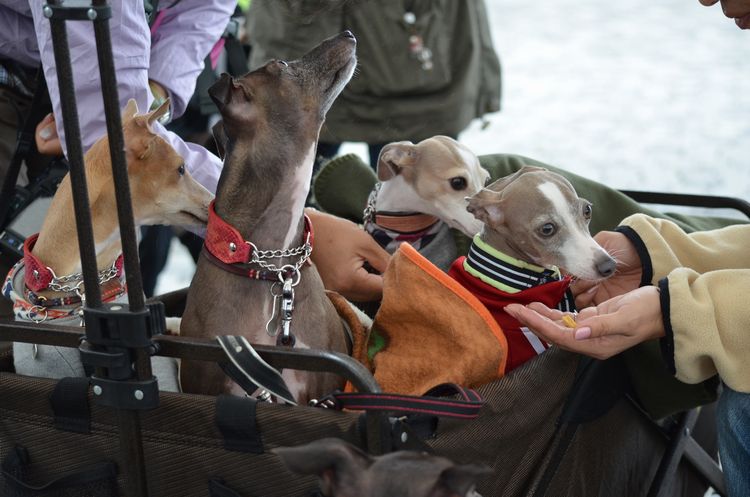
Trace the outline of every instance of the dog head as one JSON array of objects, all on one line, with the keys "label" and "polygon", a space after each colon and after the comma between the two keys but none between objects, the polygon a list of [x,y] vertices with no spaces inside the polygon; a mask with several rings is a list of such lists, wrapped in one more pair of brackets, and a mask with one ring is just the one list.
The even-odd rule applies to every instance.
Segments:
[{"label": "dog head", "polygon": [[349,30],[326,40],[296,61],[273,60],[258,69],[238,78],[223,74],[217,82],[209,88],[209,94],[222,115],[227,144],[244,141],[250,146],[262,149],[266,157],[270,152],[283,153],[286,146],[279,142],[281,134],[285,141],[293,140],[297,143],[311,145],[316,141],[326,113],[353,74],[356,63],[356,40]]},{"label": "dog head", "polygon": [[129,180],[135,220],[137,224],[162,224],[200,227],[206,225],[208,218],[208,206],[213,198],[212,194],[195,180],[186,169],[183,159],[166,140],[153,131],[152,124],[168,110],[168,101],[153,111],[140,115],[135,100],[131,99],[122,113],[123,129]]},{"label": "dog head", "polygon": [[378,198],[378,209],[394,211],[410,211],[426,213],[439,218],[453,228],[458,229],[468,236],[478,233],[482,226],[481,222],[474,218],[466,209],[466,197],[480,191],[489,177],[489,173],[482,168],[477,157],[465,146],[446,136],[435,136],[414,144],[408,141],[390,143],[381,150],[378,160],[377,171],[378,178],[382,183]]},{"label": "dog head", "polygon": [[457,465],[445,458],[416,452],[400,451],[377,457],[372,457],[350,444],[338,439],[326,438],[302,446],[272,449],[291,471],[300,474],[312,474],[320,476],[320,487],[323,494],[332,497],[461,497],[475,495],[474,488],[478,479],[489,472],[488,468],[472,465]]},{"label": "dog head", "polygon": [[593,240],[588,228],[592,214],[592,203],[579,197],[568,180],[560,175],[539,167],[525,166],[517,172],[493,183],[469,199],[468,210],[484,223],[482,235],[486,242],[511,256],[545,267],[558,266],[576,277],[594,280],[608,277],[614,272],[615,262],[609,254]]}]

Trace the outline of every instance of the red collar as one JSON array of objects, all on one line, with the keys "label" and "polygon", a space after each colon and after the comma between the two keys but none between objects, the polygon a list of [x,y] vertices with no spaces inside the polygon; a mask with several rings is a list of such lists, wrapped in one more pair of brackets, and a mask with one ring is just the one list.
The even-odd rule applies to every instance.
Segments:
[{"label": "red collar", "polygon": [[[32,250],[38,238],[39,234],[37,233],[26,238],[23,248],[23,257],[25,269],[24,281],[27,288],[35,292],[46,290],[55,277],[53,271],[32,254]],[[122,274],[123,266],[123,258],[122,253],[115,262],[118,277]]]},{"label": "red collar", "polygon": [[[259,250],[252,242],[246,241],[240,233],[231,225],[225,221],[215,212],[213,200],[209,206],[209,216],[204,247],[219,262],[226,264],[246,264],[252,261],[253,250]],[[312,224],[307,214],[304,215],[305,225],[303,236],[303,243],[308,243],[312,248],[314,235]]]}]

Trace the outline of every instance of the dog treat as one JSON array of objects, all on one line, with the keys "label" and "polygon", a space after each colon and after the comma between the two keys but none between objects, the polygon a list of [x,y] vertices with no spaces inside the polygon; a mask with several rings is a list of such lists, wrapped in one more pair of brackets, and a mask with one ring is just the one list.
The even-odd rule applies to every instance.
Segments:
[{"label": "dog treat", "polygon": [[572,315],[566,314],[567,315],[563,315],[562,320],[563,324],[567,327],[570,328],[574,328],[578,325]]}]

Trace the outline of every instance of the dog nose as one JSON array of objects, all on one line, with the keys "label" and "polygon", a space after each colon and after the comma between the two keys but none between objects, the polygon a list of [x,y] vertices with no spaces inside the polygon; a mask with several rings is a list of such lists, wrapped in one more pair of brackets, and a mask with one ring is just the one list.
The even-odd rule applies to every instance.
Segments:
[{"label": "dog nose", "polygon": [[596,267],[599,275],[605,278],[611,276],[615,271],[616,267],[616,263],[611,257],[607,257],[607,258],[601,261],[597,262]]},{"label": "dog nose", "polygon": [[344,30],[346,31],[342,32],[341,36],[354,39],[355,37],[351,31],[349,30]]}]

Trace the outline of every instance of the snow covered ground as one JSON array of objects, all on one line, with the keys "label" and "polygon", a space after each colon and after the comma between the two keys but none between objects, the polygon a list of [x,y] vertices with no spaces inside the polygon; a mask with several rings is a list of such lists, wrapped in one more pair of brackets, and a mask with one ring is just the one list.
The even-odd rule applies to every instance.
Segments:
[{"label": "snow covered ground", "polygon": [[[486,0],[495,44],[503,66],[504,91],[502,112],[489,116],[490,126],[482,131],[476,122],[459,137],[478,154],[508,152],[533,157],[617,188],[728,195],[750,199],[750,41],[750,32],[742,31],[722,15],[719,7],[705,8],[695,0],[629,0],[625,2],[603,2],[599,0],[553,0],[539,3],[525,0]],[[194,265],[181,245],[174,242],[167,269],[160,278],[157,293],[188,285]],[[366,154],[363,144],[347,144],[341,151]]]}]

